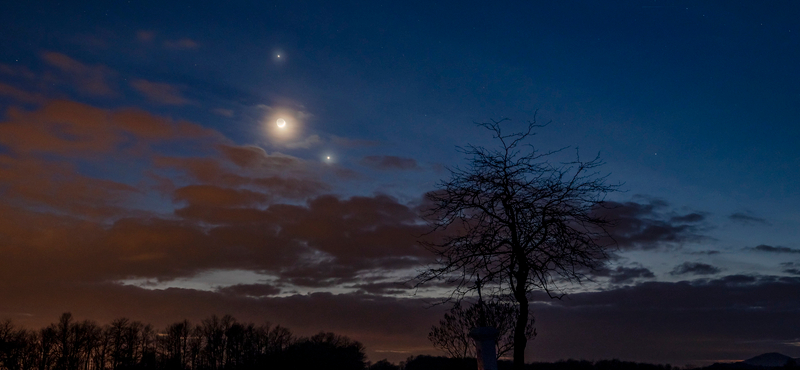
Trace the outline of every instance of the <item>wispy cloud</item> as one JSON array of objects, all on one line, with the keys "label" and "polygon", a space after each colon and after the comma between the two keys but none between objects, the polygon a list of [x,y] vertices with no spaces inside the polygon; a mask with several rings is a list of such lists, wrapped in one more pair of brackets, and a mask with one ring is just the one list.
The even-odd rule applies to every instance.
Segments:
[{"label": "wispy cloud", "polygon": [[43,103],[46,99],[43,95],[35,93],[31,93],[7,84],[0,82],[0,96],[6,96],[18,101],[25,103]]},{"label": "wispy cloud", "polygon": [[136,32],[136,37],[138,41],[143,42],[149,42],[153,40],[155,36],[155,32],[154,31],[146,30],[140,30]]},{"label": "wispy cloud", "polygon": [[672,210],[668,203],[662,200],[654,199],[646,199],[641,202],[631,201],[623,203],[613,202],[605,202],[604,207],[596,210],[597,214],[602,216],[613,222],[609,231],[621,248],[651,249],[691,242],[695,242],[708,239],[703,233],[707,216],[702,213],[694,212],[679,214]]},{"label": "wispy cloud", "polygon": [[619,266],[611,270],[607,268],[594,272],[595,276],[609,277],[612,284],[620,284],[629,283],[639,279],[644,279],[655,278],[654,272],[646,268],[638,266],[636,267],[629,267]]},{"label": "wispy cloud", "polygon": [[200,44],[196,41],[188,38],[182,38],[175,40],[167,40],[163,43],[165,47],[169,49],[184,50],[193,50],[199,48]]},{"label": "wispy cloud", "polygon": [[673,269],[670,273],[672,275],[714,275],[722,271],[718,268],[708,264],[693,262],[684,262]]},{"label": "wispy cloud", "polygon": [[748,249],[760,252],[775,253],[800,253],[800,249],[795,249],[787,247],[779,246],[762,245],[764,244],[753,247]]},{"label": "wispy cloud", "polygon": [[317,146],[323,142],[319,135],[314,134],[307,137],[299,141],[294,141],[283,143],[282,145],[287,148],[292,149],[307,149],[312,147]]},{"label": "wispy cloud", "polygon": [[407,158],[394,156],[380,155],[373,155],[362,158],[361,163],[363,165],[374,169],[383,170],[411,170],[419,168],[417,161],[411,158]]},{"label": "wispy cloud", "polygon": [[83,93],[95,96],[116,96],[117,92],[110,83],[110,79],[116,75],[115,71],[103,65],[88,65],[74,59],[64,54],[55,52],[42,52],[41,57],[47,64],[58,69],[67,80],[79,91]]},{"label": "wispy cloud", "polygon": [[191,102],[183,96],[179,88],[173,85],[165,83],[153,82],[142,79],[134,79],[129,83],[132,87],[151,101],[157,103],[167,105],[183,105]]},{"label": "wispy cloud", "polygon": [[745,225],[769,225],[769,223],[766,219],[758,217],[754,215],[750,212],[737,212],[728,216],[729,219],[734,222]]}]

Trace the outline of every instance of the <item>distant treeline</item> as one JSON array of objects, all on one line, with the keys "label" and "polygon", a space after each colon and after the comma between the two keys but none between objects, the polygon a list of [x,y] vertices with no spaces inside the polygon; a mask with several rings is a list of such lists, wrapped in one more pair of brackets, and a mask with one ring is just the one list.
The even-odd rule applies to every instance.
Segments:
[{"label": "distant treeline", "polygon": [[[687,370],[691,369],[696,370],[800,370],[795,361],[780,367],[766,367],[749,365],[742,363],[717,363],[706,367],[700,368],[689,365],[683,367],[673,366],[669,364],[663,365],[615,360],[588,361],[584,360],[574,360],[570,359],[551,363],[541,362],[526,364],[526,370]],[[477,361],[473,358],[464,359],[428,356],[417,356],[409,358],[394,369],[399,370],[477,370]],[[512,370],[512,362],[501,360],[498,364],[498,370]]]},{"label": "distant treeline", "polygon": [[362,370],[367,368],[363,344],[343,336],[324,332],[310,337],[296,337],[286,327],[237,322],[232,316],[212,316],[195,325],[187,321],[177,322],[158,332],[151,325],[123,318],[117,319],[102,327],[92,321],[77,321],[68,313],[64,313],[58,322],[39,330],[32,330],[16,327],[10,320],[0,321],[0,369],[7,370],[134,370],[138,369],[193,370],[305,369]]},{"label": "distant treeline", "polygon": [[[582,360],[567,360],[553,363],[536,363],[526,364],[526,369],[531,370],[679,370],[680,368],[669,365],[657,365],[616,360],[604,360],[595,362]],[[418,356],[407,359],[403,364],[403,370],[473,370],[477,369],[477,361],[473,358],[462,359],[441,357],[425,356]],[[512,362],[502,360],[498,362],[498,370],[508,370],[512,369]]]}]

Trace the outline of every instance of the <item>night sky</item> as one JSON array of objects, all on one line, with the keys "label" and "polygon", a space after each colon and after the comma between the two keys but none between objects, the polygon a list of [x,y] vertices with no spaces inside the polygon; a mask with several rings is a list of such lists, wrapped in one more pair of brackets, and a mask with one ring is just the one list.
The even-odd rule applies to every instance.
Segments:
[{"label": "night sky", "polygon": [[420,219],[424,194],[450,175],[446,168],[468,164],[455,147],[468,144],[494,146],[490,133],[473,123],[508,118],[503,127],[510,131],[523,129],[529,120],[551,124],[539,130],[533,143],[543,150],[567,147],[562,158],[602,156],[609,183],[621,183],[624,191],[610,195],[619,246],[608,266],[559,302],[534,292],[532,305],[539,336],[528,345],[527,361],[622,359],[679,365],[741,360],[769,351],[800,358],[800,5],[793,1],[646,1],[456,2],[267,1],[263,2],[2,2],[0,12],[0,317],[33,329],[55,322],[63,311],[101,324],[123,316],[162,327],[185,318],[196,321],[213,314],[231,314],[239,320],[280,324],[303,336],[323,330],[350,336],[366,345],[369,359],[399,361],[413,354],[439,354],[426,337],[447,307],[428,307],[446,292],[434,286],[414,290],[402,285],[434,257],[417,242],[427,229]]}]

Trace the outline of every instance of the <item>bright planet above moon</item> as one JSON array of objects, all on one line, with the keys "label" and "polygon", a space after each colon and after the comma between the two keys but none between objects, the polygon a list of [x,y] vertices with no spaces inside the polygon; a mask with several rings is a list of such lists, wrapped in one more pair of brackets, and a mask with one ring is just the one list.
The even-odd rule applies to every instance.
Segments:
[{"label": "bright planet above moon", "polygon": [[286,126],[286,121],[283,119],[281,118],[277,120],[277,126],[280,128],[282,128]]}]

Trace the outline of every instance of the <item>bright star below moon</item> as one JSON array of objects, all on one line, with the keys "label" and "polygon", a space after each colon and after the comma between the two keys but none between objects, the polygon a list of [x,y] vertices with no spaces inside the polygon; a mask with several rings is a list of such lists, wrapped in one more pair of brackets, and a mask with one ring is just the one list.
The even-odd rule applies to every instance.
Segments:
[{"label": "bright star below moon", "polygon": [[282,128],[286,126],[286,121],[284,119],[280,118],[277,121],[277,126],[280,128]]}]

